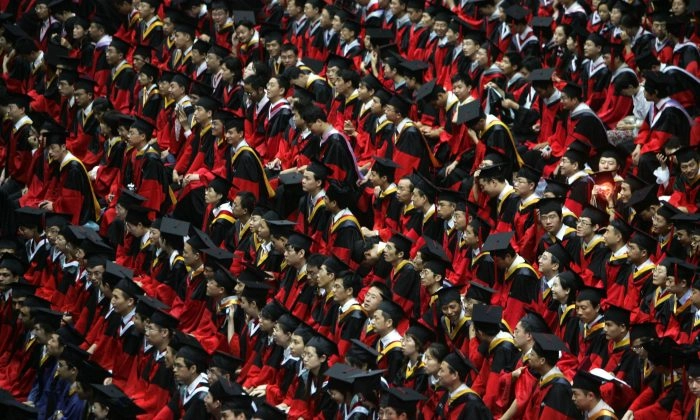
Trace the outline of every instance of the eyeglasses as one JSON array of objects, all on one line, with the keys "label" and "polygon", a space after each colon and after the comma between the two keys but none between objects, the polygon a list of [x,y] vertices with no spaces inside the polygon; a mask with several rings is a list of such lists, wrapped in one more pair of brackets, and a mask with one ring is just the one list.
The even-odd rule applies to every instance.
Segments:
[{"label": "eyeglasses", "polygon": [[584,227],[593,225],[589,222],[584,221],[580,219],[576,221],[576,224]]}]

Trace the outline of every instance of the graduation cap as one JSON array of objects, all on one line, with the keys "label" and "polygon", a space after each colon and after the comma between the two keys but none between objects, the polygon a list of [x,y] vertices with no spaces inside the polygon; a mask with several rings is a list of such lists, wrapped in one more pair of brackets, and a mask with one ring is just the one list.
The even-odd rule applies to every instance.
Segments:
[{"label": "graduation cap", "polygon": [[529,13],[524,7],[517,5],[512,5],[506,8],[504,11],[507,18],[506,21],[509,22],[515,22],[519,23],[522,22],[524,23]]},{"label": "graduation cap", "polygon": [[338,275],[343,272],[349,270],[349,266],[343,261],[336,256],[337,255],[332,254],[324,260],[322,265],[326,267],[326,271],[330,274]]},{"label": "graduation cap", "polygon": [[231,51],[228,49],[218,44],[214,43],[212,43],[208,51],[208,53],[213,54],[223,59],[231,55]]},{"label": "graduation cap", "polygon": [[442,6],[434,6],[427,9],[428,13],[433,17],[434,21],[439,21],[447,23],[451,22],[456,15],[448,9]]},{"label": "graduation cap", "polygon": [[378,304],[377,310],[381,310],[384,315],[388,315],[388,317],[394,321],[395,328],[399,323],[406,315],[403,308],[397,303],[392,300],[383,300]]},{"label": "graduation cap", "polygon": [[434,79],[420,86],[416,92],[416,102],[425,101],[431,101],[435,99],[438,92],[436,80]]},{"label": "graduation cap", "polygon": [[129,208],[125,217],[125,222],[135,225],[141,224],[145,226],[150,226],[152,220],[150,219],[151,213],[150,209],[138,206],[134,206]]},{"label": "graduation cap", "polygon": [[213,264],[215,267],[214,280],[218,286],[225,289],[227,293],[231,293],[234,289],[236,284],[236,280],[233,274],[228,268],[221,265],[217,262]]},{"label": "graduation cap", "polygon": [[318,74],[322,72],[324,66],[324,62],[310,58],[311,57],[302,57],[302,63],[312,71],[313,73]]},{"label": "graduation cap", "polygon": [[[13,298],[27,298],[34,295],[38,286],[32,285],[22,278],[21,277],[19,282],[12,283],[10,286],[12,293]],[[49,305],[44,307],[50,307],[50,301]],[[7,258],[6,255],[3,259]],[[25,305],[28,306],[33,306],[31,305]],[[40,300],[44,301],[43,299]]]},{"label": "graduation cap", "polygon": [[271,301],[264,306],[261,310],[261,317],[265,318],[274,322],[276,322],[279,317],[284,314],[288,312],[286,308],[279,303],[276,299],[272,299]]},{"label": "graduation cap", "polygon": [[470,125],[484,117],[484,114],[479,102],[475,100],[462,105],[459,105],[457,111],[457,118],[456,122],[459,124],[470,124]]},{"label": "graduation cap", "polygon": [[413,322],[406,331],[403,335],[411,335],[419,341],[422,346],[424,346],[432,342],[435,338],[435,331],[423,324],[419,322]]},{"label": "graduation cap", "polygon": [[622,238],[625,242],[629,239],[633,232],[633,228],[622,219],[617,218],[613,220],[608,224],[619,232]]},{"label": "graduation cap", "polygon": [[63,345],[71,344],[76,346],[80,346],[85,340],[84,336],[79,332],[75,328],[68,324],[62,326],[56,330],[56,334],[59,336],[60,340]]},{"label": "graduation cap", "polygon": [[438,189],[433,183],[418,172],[414,172],[411,176],[411,181],[414,186],[414,188],[419,190],[427,197],[430,202],[433,202],[437,194]]},{"label": "graduation cap", "polygon": [[542,198],[536,203],[536,207],[540,210],[540,215],[544,215],[551,212],[556,212],[561,214],[563,205],[563,201],[559,198]]},{"label": "graduation cap", "polygon": [[84,384],[102,384],[106,378],[110,377],[111,373],[103,368],[97,363],[89,360],[88,360],[83,360],[78,367],[78,371],[77,380],[78,381]]},{"label": "graduation cap", "polygon": [[583,95],[583,91],[581,86],[572,82],[567,82],[565,86],[560,91],[569,98],[576,99],[582,99]]},{"label": "graduation cap", "polygon": [[267,274],[263,271],[253,264],[245,264],[244,268],[239,274],[237,280],[246,285],[264,284]]},{"label": "graduation cap", "polygon": [[336,344],[325,336],[319,333],[315,332],[312,338],[306,344],[307,347],[314,347],[319,355],[324,355],[329,356],[337,354],[338,350]]},{"label": "graduation cap", "polygon": [[542,333],[533,333],[532,335],[534,342],[533,351],[539,356],[548,359],[557,359],[560,352],[568,352],[568,349],[562,340],[554,334]]},{"label": "graduation cap", "polygon": [[363,342],[359,339],[353,338],[351,341],[351,347],[347,355],[353,358],[358,360],[362,363],[365,363],[371,366],[376,365],[376,361],[380,353],[373,347],[369,346]]},{"label": "graduation cap", "polygon": [[305,250],[308,253],[311,246],[313,242],[312,238],[304,234],[295,232],[289,236],[286,245],[296,248]]},{"label": "graduation cap", "polygon": [[45,146],[56,145],[65,145],[68,136],[68,132],[50,132],[45,135]]},{"label": "graduation cap", "polygon": [[170,235],[176,237],[183,237],[187,235],[189,231],[190,223],[169,217],[165,217],[161,219],[160,232],[163,235]]},{"label": "graduation cap", "polygon": [[342,363],[336,363],[325,371],[324,375],[328,377],[327,388],[331,390],[337,390],[343,392],[343,393],[352,391],[356,375],[364,373],[364,371]]},{"label": "graduation cap", "polygon": [[604,295],[605,291],[603,289],[589,286],[584,286],[580,288],[580,289],[576,297],[576,302],[589,301],[595,306],[599,304]]},{"label": "graduation cap", "polygon": [[314,174],[315,178],[322,180],[326,180],[333,172],[333,170],[327,166],[322,162],[314,158],[307,166],[306,170]]},{"label": "graduation cap", "polygon": [[131,128],[133,128],[137,130],[144,135],[147,141],[151,139],[155,128],[153,124],[148,121],[144,119],[136,116]]},{"label": "graduation cap", "polygon": [[692,214],[680,213],[681,214],[674,215],[671,219],[674,224],[675,230],[686,230],[690,232],[697,231],[700,227],[700,214],[696,213]]},{"label": "graduation cap", "polygon": [[209,356],[205,350],[201,345],[197,339],[191,336],[187,336],[190,338],[187,338],[184,345],[177,350],[176,357],[179,358],[181,357],[185,360],[191,363],[195,364],[199,366],[206,366],[209,358]]},{"label": "graduation cap", "polygon": [[648,234],[647,233],[637,229],[636,228],[634,232],[628,242],[638,245],[642,249],[647,251],[648,255],[651,255],[655,253],[658,245],[659,244],[658,240]]},{"label": "graduation cap", "polygon": [[145,202],[146,198],[126,188],[122,188],[117,203],[118,204],[127,209],[131,209]]},{"label": "graduation cap", "polygon": [[599,394],[600,392],[600,387],[602,384],[602,379],[588,372],[579,370],[574,376],[573,379],[572,388],[576,389],[580,389],[586,391],[590,391]]},{"label": "graduation cap", "polygon": [[429,64],[427,62],[415,60],[411,60],[407,61],[402,61],[398,67],[402,70],[401,73],[405,76],[414,78],[420,82],[423,80],[425,71],[429,68]]},{"label": "graduation cap", "polygon": [[487,330],[495,328],[493,327],[499,328],[502,320],[503,308],[495,305],[484,305],[480,304],[478,305],[474,305],[472,311],[472,320],[476,328],[478,329]]},{"label": "graduation cap", "polygon": [[556,197],[565,198],[570,188],[568,184],[549,178],[545,178],[546,183],[545,192],[546,193],[548,192],[554,194]]},{"label": "graduation cap", "polygon": [[470,370],[477,371],[477,369],[471,361],[459,350],[455,350],[454,352],[448,354],[443,360],[443,362],[447,363],[450,367],[456,371],[461,379],[466,378]]},{"label": "graduation cap", "polygon": [[35,227],[41,229],[44,225],[44,215],[46,214],[46,210],[38,208],[30,207],[22,207],[15,210],[15,221],[17,225],[22,227],[33,228]]},{"label": "graduation cap", "polygon": [[393,182],[395,177],[395,173],[396,169],[402,167],[393,161],[379,156],[372,156],[375,162],[372,166],[371,170],[376,172],[380,176],[386,176],[389,181]]},{"label": "graduation cap", "polygon": [[[195,105],[201,107],[208,111],[214,111],[218,109],[222,104],[216,99],[212,97],[208,96],[200,95],[198,100]],[[208,88],[208,93],[211,93],[211,87]]]},{"label": "graduation cap", "polygon": [[399,113],[404,116],[408,116],[411,106],[411,100],[407,98],[402,95],[395,95],[391,97],[386,105],[390,105],[394,107],[395,111]]},{"label": "graduation cap", "polygon": [[521,318],[521,322],[523,321],[528,324],[528,328],[530,332],[537,333],[551,333],[551,331],[546,320],[544,319],[542,315],[532,309],[526,309],[525,315]]},{"label": "graduation cap", "polygon": [[500,233],[494,233],[489,236],[484,243],[482,250],[484,252],[504,252],[508,250],[512,250],[510,242],[514,235],[514,232],[504,232]]},{"label": "graduation cap", "polygon": [[433,294],[437,296],[438,302],[441,307],[455,301],[461,304],[461,295],[459,287],[449,286],[451,287],[443,287]]},{"label": "graduation cap", "polygon": [[152,314],[157,310],[166,310],[170,308],[164,303],[155,298],[149,296],[143,295],[139,295],[136,307],[136,312],[146,318],[151,318]]},{"label": "graduation cap", "polygon": [[413,241],[408,237],[397,231],[392,231],[392,235],[387,242],[393,243],[397,250],[397,252],[404,252],[404,258],[408,258],[411,249],[413,245]]},{"label": "graduation cap", "polygon": [[47,326],[53,331],[57,330],[60,327],[63,314],[62,312],[58,312],[45,308],[41,307],[37,307],[32,309],[32,316],[35,323]]},{"label": "graduation cap", "polygon": [[118,289],[125,293],[129,297],[136,299],[140,296],[145,294],[144,290],[134,282],[131,279],[123,278],[117,282],[113,289]]},{"label": "graduation cap", "polygon": [[151,314],[150,319],[150,323],[170,330],[175,330],[179,323],[178,319],[169,314],[163,309],[155,309]]},{"label": "graduation cap", "polygon": [[664,217],[668,221],[672,221],[673,217],[677,215],[683,213],[679,209],[665,201],[662,201],[660,207],[656,210],[657,215]]},{"label": "graduation cap", "polygon": [[3,390],[0,390],[0,411],[3,412],[3,418],[10,420],[29,420],[36,419],[38,415],[37,408],[18,401],[9,393]]},{"label": "graduation cap", "polygon": [[287,420],[287,414],[283,411],[276,407],[268,403],[263,401],[264,402],[256,402],[256,407],[252,418],[257,418],[267,420]]},{"label": "graduation cap", "polygon": [[15,255],[7,254],[0,259],[0,268],[5,268],[9,270],[13,275],[21,276],[25,272],[24,267],[21,261]]},{"label": "graduation cap", "polygon": [[271,236],[278,237],[276,238],[285,237],[289,237],[294,231],[294,227],[298,224],[292,221],[286,220],[266,220],[269,227]]},{"label": "graduation cap", "polygon": [[36,43],[33,39],[26,37],[22,37],[13,42],[13,46],[15,51],[17,55],[28,55],[39,50],[39,49]]},{"label": "graduation cap", "polygon": [[553,19],[551,16],[536,16],[531,19],[530,24],[535,31],[540,30],[551,30]]},{"label": "graduation cap", "polygon": [[292,332],[296,330],[301,323],[301,320],[296,317],[290,313],[286,312],[279,317],[276,322],[284,327],[285,331]]},{"label": "graduation cap", "polygon": [[[51,303],[45,299],[34,295],[26,295],[24,302],[22,302],[22,306],[28,307],[33,309],[36,308],[41,308],[50,309]],[[19,287],[27,291],[31,290],[24,286]],[[37,289],[33,289],[34,292]],[[15,290],[13,287],[13,291]]]},{"label": "graduation cap", "polygon": [[112,384],[108,385],[92,384],[94,399],[110,408],[110,413],[119,413],[120,416],[127,418],[134,418],[138,415],[146,412],[133,402],[134,401],[116,386]]},{"label": "graduation cap", "polygon": [[643,338],[656,339],[657,335],[656,328],[658,324],[655,322],[646,322],[642,323],[632,324],[630,328],[630,343],[634,342],[636,339]]},{"label": "graduation cap", "polygon": [[471,281],[468,289],[465,296],[466,299],[472,299],[486,304],[490,303],[495,290],[479,282]]},{"label": "graduation cap", "polygon": [[131,46],[128,42],[116,36],[112,36],[112,39],[109,46],[113,47],[119,52],[126,56],[130,50]]},{"label": "graduation cap", "polygon": [[444,278],[446,274],[447,269],[452,267],[452,263],[445,261],[441,259],[430,259],[423,262],[423,267],[433,272],[434,274],[442,276]]},{"label": "graduation cap", "polygon": [[296,186],[300,186],[303,178],[303,176],[301,173],[294,171],[290,172],[280,173],[278,177],[281,184],[291,187]]},{"label": "graduation cap", "polygon": [[568,266],[571,262],[572,258],[568,251],[561,245],[562,244],[558,242],[546,248],[544,252],[548,252],[556,258],[558,262],[560,269]]},{"label": "graduation cap", "polygon": [[395,39],[394,33],[390,30],[379,28],[367,28],[365,32],[366,36],[368,36],[372,45],[379,47],[387,44],[391,42]]},{"label": "graduation cap", "polygon": [[239,276],[238,280],[242,282],[245,286],[241,296],[246,298],[246,299],[258,301],[265,298],[269,294],[270,286],[264,283],[258,282],[254,282],[242,281],[241,279],[243,272]]},{"label": "graduation cap", "polygon": [[606,320],[614,322],[619,325],[624,325],[628,327],[630,326],[630,318],[631,312],[624,308],[614,305],[609,305],[604,314]]},{"label": "graduation cap", "polygon": [[256,17],[254,12],[250,10],[232,10],[232,16],[234,20],[234,23],[237,27],[241,21],[246,21],[250,22],[254,24],[256,23]]},{"label": "graduation cap", "polygon": [[423,236],[423,240],[425,241],[425,245],[420,249],[422,259],[424,263],[431,261],[439,261],[445,263],[451,264],[451,259],[447,255],[442,245],[433,239],[427,236]]},{"label": "graduation cap", "polygon": [[533,182],[537,184],[542,176],[542,171],[526,164],[525,163],[518,171],[516,176],[520,178],[521,177]]},{"label": "graduation cap", "polygon": [[575,140],[575,141],[571,143],[564,154],[564,156],[571,160],[573,160],[579,164],[579,167],[581,167],[587,162],[590,155],[590,146],[586,144],[579,140]]},{"label": "graduation cap", "polygon": [[425,400],[426,398],[423,394],[419,393],[413,389],[404,387],[391,387],[388,392],[388,397],[384,406],[392,408],[399,414],[403,413],[414,414],[416,411],[418,402]]},{"label": "graduation cap", "polygon": [[244,392],[240,385],[233,383],[226,378],[221,378],[209,386],[209,391],[214,401],[220,401],[226,403],[231,401],[238,396],[244,394]]},{"label": "graduation cap", "polygon": [[543,82],[552,83],[552,77],[554,73],[554,68],[539,68],[541,69],[536,69],[531,72],[528,78],[529,81],[534,82]]},{"label": "graduation cap", "polygon": [[90,355],[88,352],[73,344],[66,344],[63,350],[58,359],[66,361],[67,364],[73,367],[78,368],[86,361],[88,360]]},{"label": "graduation cap", "polygon": [[190,225],[190,235],[187,242],[191,247],[197,251],[202,252],[206,249],[211,248],[216,248],[216,246],[207,234],[194,226]]},{"label": "graduation cap", "polygon": [[340,69],[351,69],[354,67],[354,63],[352,59],[330,53],[326,61],[327,68],[336,67]]},{"label": "graduation cap", "polygon": [[232,374],[243,364],[243,360],[228,353],[217,351],[212,354],[211,360],[208,366],[218,368],[225,372],[231,373]]}]

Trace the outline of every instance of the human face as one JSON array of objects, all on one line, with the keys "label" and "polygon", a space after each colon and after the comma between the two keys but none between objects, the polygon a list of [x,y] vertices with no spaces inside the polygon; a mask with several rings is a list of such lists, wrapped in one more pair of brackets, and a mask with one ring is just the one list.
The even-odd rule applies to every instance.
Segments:
[{"label": "human face", "polygon": [[388,120],[392,122],[398,122],[399,120],[399,115],[400,115],[396,110],[393,105],[388,105],[388,104],[384,107],[384,111]]},{"label": "human face", "polygon": [[321,188],[322,182],[321,180],[317,180],[315,174],[312,172],[307,170],[303,172],[302,181],[302,190],[308,193],[317,191]]},{"label": "human face", "polygon": [[394,328],[389,325],[390,318],[386,317],[380,309],[376,309],[372,317],[373,322],[375,329],[379,335],[382,335],[389,332],[389,331]]},{"label": "human face", "polygon": [[200,262],[199,255],[192,247],[189,243],[185,243],[183,248],[183,252],[182,254],[185,264],[190,267],[198,267]]},{"label": "human face", "polygon": [[551,292],[553,297],[557,302],[562,303],[567,303],[570,292],[570,290],[562,288],[561,282],[558,276],[555,276],[552,281]]},{"label": "human face", "polygon": [[208,204],[214,204],[219,202],[223,196],[222,194],[218,193],[212,188],[208,186],[205,190],[205,202]]},{"label": "human face", "polygon": [[458,230],[459,231],[463,231],[465,230],[467,226],[468,220],[466,212],[460,210],[456,210],[453,215],[454,221],[454,228]]},{"label": "human face", "polygon": [[402,345],[403,353],[405,357],[410,357],[419,353],[419,350],[416,343],[413,338],[409,335],[405,335],[402,339]]},{"label": "human face", "polygon": [[217,9],[212,10],[211,14],[213,22],[217,25],[220,26],[225,24],[227,20],[228,16],[228,15],[225,9],[221,9],[217,8]]},{"label": "human face", "polygon": [[195,366],[187,367],[184,358],[180,357],[176,357],[174,361],[173,367],[174,377],[177,382],[183,384],[189,384],[191,381],[196,370]]},{"label": "human face", "polygon": [[596,45],[593,41],[589,40],[586,40],[584,44],[584,56],[589,59],[595,59],[600,55],[601,51],[601,47]]},{"label": "human face", "polygon": [[346,289],[343,285],[342,279],[334,279],[332,288],[334,295],[333,297],[335,301],[341,303],[353,297],[350,289]]},{"label": "human face", "polygon": [[134,299],[129,297],[120,289],[115,289],[112,294],[111,304],[116,312],[123,316],[128,314],[132,310],[134,306]]},{"label": "human face", "polygon": [[488,65],[489,61],[489,57],[488,52],[486,49],[482,48],[478,48],[477,52],[475,54],[475,60],[478,64],[478,65],[482,67],[486,67]]},{"label": "human face", "polygon": [[60,162],[62,157],[66,150],[66,146],[64,145],[51,144],[47,148],[48,155],[51,160],[54,161],[58,161]]},{"label": "human face", "polygon": [[512,76],[515,72],[515,70],[508,57],[502,57],[504,58],[500,61],[496,63],[503,73],[508,77]]},{"label": "human face", "polygon": [[407,179],[400,179],[397,185],[397,192],[396,196],[399,202],[405,204],[409,203],[411,199],[411,195],[413,187],[411,182]]},{"label": "human face", "polygon": [[291,338],[290,347],[290,351],[292,356],[301,358],[304,352],[304,346],[305,348],[304,342],[302,337],[298,335],[292,334]]},{"label": "human face", "polygon": [[332,283],[334,279],[334,275],[330,274],[326,266],[322,264],[318,272],[318,281],[317,283],[319,288],[324,288],[329,287]]},{"label": "human face", "polygon": [[613,25],[614,26],[619,26],[622,14],[621,10],[618,8],[614,8],[611,10],[610,17],[610,21]]},{"label": "human face", "polygon": [[553,36],[553,40],[556,45],[561,47],[565,46],[566,42],[566,34],[563,28],[564,27],[558,26],[555,30]]},{"label": "human face", "polygon": [[522,177],[514,177],[514,188],[517,194],[522,198],[526,198],[534,192],[534,184],[526,178]]},{"label": "human face", "polygon": [[638,245],[636,243],[628,242],[627,246],[628,250],[628,258],[632,263],[636,264],[640,264],[644,262],[647,258],[646,252]]},{"label": "human face", "polygon": [[276,344],[284,348],[286,348],[290,344],[291,338],[291,333],[286,333],[279,323],[276,323],[273,329],[272,334],[273,339]]},{"label": "human face", "polygon": [[652,233],[660,235],[665,235],[669,233],[671,229],[671,225],[666,218],[658,214],[658,212],[652,216]]},{"label": "human face", "polygon": [[112,46],[110,46],[106,49],[105,54],[105,56],[107,64],[111,66],[115,66],[121,62],[123,55],[119,52],[118,52],[116,48]]},{"label": "human face", "polygon": [[552,255],[549,251],[545,251],[538,257],[539,270],[543,273],[550,275],[556,271],[554,267],[555,263],[552,260]]},{"label": "human face", "polygon": [[420,272],[420,283],[422,287],[429,288],[435,284],[440,281],[440,277],[435,275],[430,269],[424,268]]},{"label": "human face", "polygon": [[685,0],[673,0],[671,6],[671,12],[676,16],[680,16],[686,13],[686,5],[684,1]]},{"label": "human face", "polygon": [[452,301],[447,304],[441,306],[441,310],[444,315],[452,322],[458,322],[461,317],[462,313],[462,306],[461,301]]},{"label": "human face", "polygon": [[597,317],[599,310],[599,305],[595,306],[588,300],[583,301],[576,301],[576,313],[578,317],[581,321],[585,323],[589,323],[593,321]]},{"label": "human face", "polygon": [[207,279],[206,290],[206,296],[209,297],[213,297],[217,298],[222,296],[225,292],[223,288],[219,286],[219,285],[215,280],[214,278],[210,278],[212,279]]},{"label": "human face", "polygon": [[371,287],[366,293],[362,305],[363,309],[369,314],[373,314],[376,310],[378,306],[383,300],[380,290],[375,287]]},{"label": "human face", "polygon": [[260,322],[260,326],[261,330],[269,335],[271,335],[273,331],[275,324],[273,320],[268,318],[264,316],[259,317]]},{"label": "human face", "polygon": [[597,10],[600,17],[603,22],[608,22],[610,19],[610,10],[608,5],[606,4],[600,4]]},{"label": "human face", "polygon": [[572,400],[574,404],[578,409],[583,411],[587,411],[591,409],[591,402],[593,394],[584,390],[577,388],[572,388]]},{"label": "human face", "polygon": [[439,200],[437,204],[437,209],[438,217],[444,220],[449,220],[453,217],[454,213],[456,207],[454,203],[444,200]]},{"label": "human face", "polygon": [[632,195],[632,192],[629,184],[623,181],[620,185],[620,190],[618,193],[617,199],[619,202],[626,203],[628,202]]},{"label": "human face", "polygon": [[292,50],[286,50],[288,51],[283,51],[280,56],[281,58],[282,63],[285,68],[290,68],[296,66],[297,58],[297,57]]},{"label": "human face", "polygon": [[518,322],[513,332],[513,336],[515,344],[518,348],[522,350],[528,344],[528,340],[531,338],[530,334],[525,331],[521,323],[522,322]]},{"label": "human face", "polygon": [[52,356],[56,357],[60,355],[63,350],[63,346],[60,345],[59,338],[58,334],[54,333],[51,334],[47,343],[47,352]]},{"label": "human face", "polygon": [[285,246],[284,257],[288,264],[292,266],[296,266],[304,262],[304,254],[302,250],[298,252],[290,245]]},{"label": "human face", "polygon": [[319,356],[315,347],[305,346],[304,351],[302,356],[302,360],[305,368],[311,371],[320,368],[321,364],[325,361],[325,356]]},{"label": "human face", "polygon": [[148,323],[145,328],[144,334],[147,341],[152,345],[158,349],[165,341],[166,330],[157,325],[150,323]]},{"label": "human face", "polygon": [[611,226],[607,226],[603,234],[603,237],[605,241],[606,245],[606,246],[611,247],[615,245],[621,240],[620,235],[615,229],[615,228]]},{"label": "human face", "polygon": [[433,26],[433,30],[439,38],[441,38],[445,36],[448,28],[448,26],[447,22],[440,20],[435,22]]},{"label": "human face", "polygon": [[654,21],[652,25],[652,32],[655,36],[661,40],[665,39],[667,35],[667,26],[666,22],[662,22]]},{"label": "human face", "polygon": [[554,211],[540,215],[540,221],[544,230],[549,233],[554,234],[561,228],[562,223],[561,218],[557,212]]},{"label": "human face", "polygon": [[459,381],[459,378],[456,372],[453,371],[450,366],[447,362],[443,361],[440,365],[440,368],[437,374],[438,379],[441,385],[449,388],[455,383]]},{"label": "human face", "polygon": [[101,265],[86,268],[89,281],[94,285],[99,285],[101,282],[105,271],[105,267]]},{"label": "human face", "polygon": [[696,309],[700,307],[700,290],[696,289],[694,287],[690,289],[692,290],[690,299],[693,305]]},{"label": "human face", "polygon": [[424,353],[423,361],[425,365],[425,370],[428,375],[436,375],[439,370],[440,366],[440,361],[436,358],[434,356],[430,350],[429,350]]},{"label": "human face", "polygon": [[403,253],[399,253],[396,248],[395,244],[391,242],[388,242],[384,250],[384,258],[387,263],[392,264],[397,262],[401,258],[403,258]]},{"label": "human face", "polygon": [[467,246],[474,248],[474,247],[478,246],[479,242],[479,239],[477,234],[475,231],[474,227],[470,225],[467,225],[465,231],[464,239]]},{"label": "human face", "polygon": [[273,77],[268,81],[267,86],[267,94],[268,98],[272,99],[276,99],[284,96],[285,91],[280,85],[277,79]]},{"label": "human face", "polygon": [[560,98],[561,98],[562,109],[569,110],[569,111],[573,109],[577,106],[577,102],[575,99],[571,98],[566,95],[562,93]]},{"label": "human face", "polygon": [[587,238],[591,236],[595,232],[592,223],[591,219],[587,217],[581,217],[577,220],[576,227],[576,233],[578,237]]},{"label": "human face", "polygon": [[568,157],[564,156],[560,159],[559,167],[560,173],[564,176],[570,176],[577,172],[578,168],[577,164],[573,163]]},{"label": "human face", "polygon": [[604,324],[604,329],[606,336],[607,340],[617,341],[621,340],[627,334],[627,330],[620,325],[612,321],[606,320]]},{"label": "human face", "polygon": [[235,36],[239,43],[244,45],[250,42],[254,34],[254,30],[250,29],[243,25],[239,25],[235,31]]},{"label": "human face", "polygon": [[425,194],[421,191],[415,188],[414,187],[411,198],[413,204],[415,208],[422,209],[428,202],[428,200]]},{"label": "human face", "polygon": [[197,122],[202,125],[204,125],[209,121],[210,121],[212,113],[201,106],[195,106],[194,111],[194,117]]},{"label": "human face", "polygon": [[462,42],[463,52],[466,57],[470,57],[474,55],[478,50],[479,49],[479,45],[471,39],[464,39]]},{"label": "human face", "polygon": [[699,170],[698,162],[695,158],[691,160],[680,164],[680,169],[682,174],[686,179],[690,181],[694,181],[698,176],[698,168]]}]

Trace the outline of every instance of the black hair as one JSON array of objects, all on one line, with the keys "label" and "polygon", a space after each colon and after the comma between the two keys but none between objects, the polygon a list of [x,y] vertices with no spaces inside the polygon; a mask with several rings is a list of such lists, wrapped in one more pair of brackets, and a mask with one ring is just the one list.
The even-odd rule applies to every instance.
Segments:
[{"label": "black hair", "polygon": [[316,106],[312,106],[305,111],[302,115],[303,120],[308,124],[311,124],[319,120],[325,121],[327,120],[327,116],[326,112],[322,109]]},{"label": "black hair", "polygon": [[521,68],[523,62],[523,58],[522,57],[519,53],[515,52],[507,52],[504,56],[508,58],[510,63],[511,63],[511,66],[516,67],[519,69]]},{"label": "black hair", "polygon": [[285,43],[281,45],[280,51],[281,53],[288,52],[290,51],[294,53],[294,55],[298,57],[299,53],[298,48],[293,44],[289,43]]},{"label": "black hair", "polygon": [[306,261],[307,267],[309,266],[318,267],[320,268],[326,258],[326,256],[321,254],[316,253],[314,254],[310,254],[307,259]]},{"label": "black hair", "polygon": [[247,19],[242,19],[238,21],[238,22],[235,26],[236,28],[240,26],[243,26],[251,30],[253,30],[255,27],[255,23]]},{"label": "black hair", "polygon": [[243,80],[245,85],[250,85],[254,90],[265,89],[266,85],[266,80],[263,78],[257,75],[252,75],[247,77]]},{"label": "black hair", "polygon": [[356,72],[352,70],[348,69],[343,69],[338,72],[337,76],[346,82],[351,82],[353,88],[358,88],[360,81],[360,75]]},{"label": "black hair", "polygon": [[237,197],[240,197],[241,207],[245,210],[247,210],[248,214],[252,214],[255,207],[256,201],[254,194],[248,191],[241,191],[236,194]]},{"label": "black hair", "polygon": [[242,63],[240,59],[236,57],[227,57],[223,59],[222,64],[224,66],[230,71],[232,72],[233,76],[233,83],[236,84],[242,79],[243,75],[243,67]]},{"label": "black hair", "polygon": [[473,81],[467,74],[457,73],[456,74],[452,76],[451,81],[453,85],[460,81],[464,83],[467,86],[473,86]]}]

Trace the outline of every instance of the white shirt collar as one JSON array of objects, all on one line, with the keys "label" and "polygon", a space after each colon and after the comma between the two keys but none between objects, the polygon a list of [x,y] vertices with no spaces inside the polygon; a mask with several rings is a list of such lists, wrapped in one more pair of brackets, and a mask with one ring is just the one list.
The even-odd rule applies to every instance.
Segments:
[{"label": "white shirt collar", "polygon": [[344,304],[340,307],[340,312],[343,313],[349,309],[352,305],[357,304],[358,304],[358,302],[355,298],[351,298]]},{"label": "white shirt collar", "polygon": [[386,335],[380,339],[381,344],[385,347],[389,345],[391,343],[397,341],[401,341],[402,337],[398,331],[394,329]]},{"label": "white shirt collar", "polygon": [[22,117],[14,124],[14,129],[17,130],[21,127],[26,123],[32,124],[32,120],[26,115]]}]

